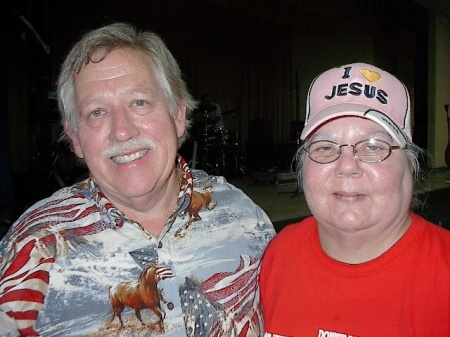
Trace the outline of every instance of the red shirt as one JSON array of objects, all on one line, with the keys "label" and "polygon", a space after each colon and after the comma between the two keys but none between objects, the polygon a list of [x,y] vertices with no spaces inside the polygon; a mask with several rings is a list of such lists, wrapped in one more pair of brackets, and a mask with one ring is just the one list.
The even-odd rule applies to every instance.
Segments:
[{"label": "red shirt", "polygon": [[416,336],[437,337],[450,336],[450,232],[428,222],[412,212],[412,224],[402,238],[388,251],[374,260],[358,265],[351,265],[339,262],[327,256],[320,246],[316,219],[310,217],[299,223],[287,226],[270,244],[264,256],[260,278],[261,286],[261,298],[264,309],[265,328],[268,333],[284,336],[357,336],[365,337],[382,336]]}]

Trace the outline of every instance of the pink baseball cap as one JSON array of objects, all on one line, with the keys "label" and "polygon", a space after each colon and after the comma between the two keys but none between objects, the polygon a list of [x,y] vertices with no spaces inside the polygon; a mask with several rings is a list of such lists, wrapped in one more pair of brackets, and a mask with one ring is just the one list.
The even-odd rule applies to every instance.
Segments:
[{"label": "pink baseball cap", "polygon": [[308,93],[307,99],[305,124],[300,139],[305,139],[322,124],[334,118],[346,116],[359,116],[372,120],[380,125],[403,147],[412,140],[410,122],[410,100],[407,88],[401,81],[389,73],[372,65],[363,63],[354,63],[330,69],[316,77],[311,84]]}]

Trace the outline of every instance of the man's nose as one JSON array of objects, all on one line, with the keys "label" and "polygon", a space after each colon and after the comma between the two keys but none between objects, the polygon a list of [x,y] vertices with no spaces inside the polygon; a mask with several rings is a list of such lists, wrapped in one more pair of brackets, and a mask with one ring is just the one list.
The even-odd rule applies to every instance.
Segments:
[{"label": "man's nose", "polygon": [[112,117],[111,126],[111,130],[110,134],[113,141],[126,141],[130,139],[139,135],[139,130],[134,120],[132,115],[125,109],[121,108],[115,108]]}]

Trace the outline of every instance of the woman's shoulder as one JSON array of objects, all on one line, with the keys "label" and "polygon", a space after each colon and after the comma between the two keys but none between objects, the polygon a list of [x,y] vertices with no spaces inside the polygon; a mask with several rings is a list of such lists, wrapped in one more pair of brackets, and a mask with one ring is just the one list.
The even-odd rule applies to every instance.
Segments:
[{"label": "woman's shoulder", "polygon": [[299,221],[289,224],[282,229],[279,233],[280,236],[285,235],[289,236],[294,233],[305,232],[316,226],[317,222],[313,216],[309,216]]},{"label": "woman's shoulder", "polygon": [[309,216],[301,220],[301,221],[289,224],[280,230],[270,244],[272,246],[283,246],[288,245],[292,242],[299,243],[301,239],[305,237],[311,233],[316,227],[317,222],[313,216]]}]

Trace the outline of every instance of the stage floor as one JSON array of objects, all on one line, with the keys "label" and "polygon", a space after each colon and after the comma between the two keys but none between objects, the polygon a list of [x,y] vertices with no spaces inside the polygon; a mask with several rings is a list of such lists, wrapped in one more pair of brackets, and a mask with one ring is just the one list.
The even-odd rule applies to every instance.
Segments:
[{"label": "stage floor", "polygon": [[[259,174],[239,179],[229,179],[229,182],[241,189],[263,208],[272,220],[278,230],[290,223],[295,222],[311,214],[310,213],[303,194],[297,193],[296,183],[278,184],[275,178],[270,179],[270,173]],[[424,205],[414,210],[429,220],[450,229],[450,171],[446,169],[432,171],[427,174],[424,180],[421,184],[416,186],[416,190],[419,195],[420,200],[424,201]],[[268,179],[260,179],[265,176]]]},{"label": "stage floor", "polygon": [[[272,220],[277,231],[281,230],[285,226],[291,223],[296,222],[309,215],[310,213],[303,194],[297,192],[296,183],[291,173],[285,172],[258,172],[258,174],[250,174],[244,178],[234,179],[228,179],[228,181],[245,192],[249,196],[260,206],[263,208]],[[420,198],[425,204],[415,211],[427,219],[446,228],[450,229],[450,169],[434,170],[427,174],[422,184],[417,186],[416,189],[419,193]],[[7,207],[0,207],[0,239],[19,214],[20,209],[15,204]]]}]

